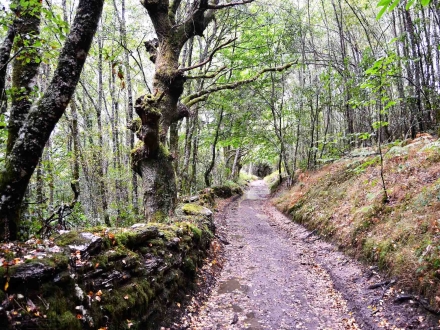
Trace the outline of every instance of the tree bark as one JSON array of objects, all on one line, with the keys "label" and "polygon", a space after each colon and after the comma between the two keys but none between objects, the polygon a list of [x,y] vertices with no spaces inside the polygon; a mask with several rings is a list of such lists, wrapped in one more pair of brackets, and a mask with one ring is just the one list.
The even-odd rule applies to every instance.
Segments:
[{"label": "tree bark", "polygon": [[14,39],[16,35],[16,27],[12,24],[8,29],[6,36],[3,43],[0,47],[0,114],[6,112],[6,95],[5,91],[6,81],[6,77],[8,64],[10,60],[10,56],[12,49]]},{"label": "tree bark", "polygon": [[17,230],[20,219],[20,206],[30,179],[41,157],[45,145],[49,138],[52,131],[67,107],[76,87],[95,33],[102,10],[104,0],[80,0],[73,25],[59,57],[58,64],[52,80],[45,94],[28,115],[10,152],[5,161],[5,165],[0,174],[0,237],[7,239],[17,239]]},{"label": "tree bark", "polygon": [[212,146],[211,145],[212,151],[212,156],[211,161],[209,165],[204,174],[205,183],[207,187],[211,187],[211,180],[210,176],[211,172],[214,167],[216,158],[216,147],[223,118],[224,109],[222,106],[220,113],[218,121],[216,128],[214,139]]},{"label": "tree bark", "polygon": [[14,23],[17,35],[19,37],[14,47],[21,52],[15,59],[13,63],[12,84],[12,101],[8,126],[8,137],[6,149],[6,156],[10,153],[18,136],[18,132],[23,125],[33,102],[33,95],[34,89],[37,85],[37,78],[40,61],[38,59],[38,52],[32,47],[37,40],[39,33],[39,29],[41,17],[41,4],[35,1],[31,1],[28,7],[22,7],[19,0],[12,3],[16,6],[15,12],[16,16]]},{"label": "tree bark", "polygon": [[102,208],[104,217],[104,221],[107,226],[111,226],[110,219],[108,211],[108,206],[107,191],[106,184],[104,176],[104,166],[103,151],[104,145],[103,145],[102,122],[103,96],[103,77],[102,56],[102,52],[103,42],[100,35],[98,35],[98,102],[96,110],[98,130],[98,138],[99,144],[97,147],[96,157],[97,155],[96,164],[97,171],[98,177],[98,181],[102,204]]}]

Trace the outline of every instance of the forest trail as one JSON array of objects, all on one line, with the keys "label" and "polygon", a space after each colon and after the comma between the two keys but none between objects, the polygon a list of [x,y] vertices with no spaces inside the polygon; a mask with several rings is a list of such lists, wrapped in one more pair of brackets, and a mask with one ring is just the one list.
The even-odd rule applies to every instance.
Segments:
[{"label": "forest trail", "polygon": [[388,286],[383,294],[382,288],[371,290],[367,288],[369,284],[383,281],[379,274],[348,259],[330,244],[323,242],[300,226],[293,223],[268,203],[269,190],[263,181],[254,181],[243,197],[231,205],[222,219],[217,219],[218,233],[230,243],[225,246],[225,263],[215,286],[207,299],[199,309],[190,306],[180,324],[179,329],[357,329],[430,329],[435,323],[421,309],[409,304],[396,305],[389,301],[394,289]]}]

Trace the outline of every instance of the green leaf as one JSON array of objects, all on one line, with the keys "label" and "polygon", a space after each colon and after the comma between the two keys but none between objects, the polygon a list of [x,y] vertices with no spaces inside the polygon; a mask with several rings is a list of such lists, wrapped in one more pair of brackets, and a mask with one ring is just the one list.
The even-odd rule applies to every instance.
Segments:
[{"label": "green leaf", "polygon": [[390,4],[392,0],[381,0],[377,5],[377,7],[380,7],[385,6],[383,7],[388,7],[389,3]]},{"label": "green leaf", "polygon": [[421,2],[422,6],[426,6],[430,4],[431,0],[421,0]]},{"label": "green leaf", "polygon": [[379,20],[383,15],[387,9],[387,6],[384,6],[377,15],[376,18],[376,20]]},{"label": "green leaf", "polygon": [[388,10],[389,12],[393,10],[400,2],[400,0],[394,0],[394,2],[390,5]]},{"label": "green leaf", "polygon": [[409,0],[407,3],[406,8],[405,6],[406,10],[409,10],[412,5],[414,4],[415,0]]}]

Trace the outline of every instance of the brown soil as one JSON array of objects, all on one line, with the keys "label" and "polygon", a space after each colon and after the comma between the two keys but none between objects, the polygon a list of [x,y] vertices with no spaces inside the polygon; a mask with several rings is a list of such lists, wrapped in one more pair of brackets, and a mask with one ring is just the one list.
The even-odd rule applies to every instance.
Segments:
[{"label": "brown soil", "polygon": [[430,329],[439,328],[439,319],[426,312],[415,300],[400,304],[394,304],[395,297],[402,293],[393,284],[375,289],[367,289],[370,285],[386,281],[376,270],[365,267],[345,256],[335,247],[321,240],[283,215],[267,202],[269,192],[263,181],[255,181],[242,199],[231,204],[223,215],[217,217],[218,234],[222,241],[227,241],[222,256],[213,254],[211,260],[204,268],[202,277],[206,278],[206,274],[217,274],[217,280],[210,294],[206,296],[206,290],[195,297],[186,309],[180,321],[174,325],[173,329],[360,329]]}]

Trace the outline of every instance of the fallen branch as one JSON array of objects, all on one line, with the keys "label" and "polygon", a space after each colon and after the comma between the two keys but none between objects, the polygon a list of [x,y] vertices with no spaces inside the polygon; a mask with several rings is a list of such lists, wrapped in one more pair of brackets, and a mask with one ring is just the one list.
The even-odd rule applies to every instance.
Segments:
[{"label": "fallen branch", "polygon": [[74,195],[72,202],[70,204],[66,204],[62,203],[52,215],[43,221],[43,225],[37,233],[43,237],[48,237],[52,232],[55,228],[55,225],[51,225],[52,221],[57,221],[56,226],[60,229],[66,230],[70,224],[65,219],[73,213],[73,210],[78,200],[80,192],[79,191],[79,184],[76,180],[71,182],[71,187],[73,191]]},{"label": "fallen branch", "polygon": [[402,294],[404,295],[398,295],[394,301],[394,303],[402,303],[411,300],[417,301],[424,309],[431,313],[435,315],[440,315],[440,310],[434,309],[429,303],[429,302],[424,299],[417,296],[406,294]]},{"label": "fallen branch", "polygon": [[377,288],[386,286],[390,284],[392,282],[389,280],[387,280],[382,282],[374,284],[373,284],[368,287],[368,289],[377,289]]}]

